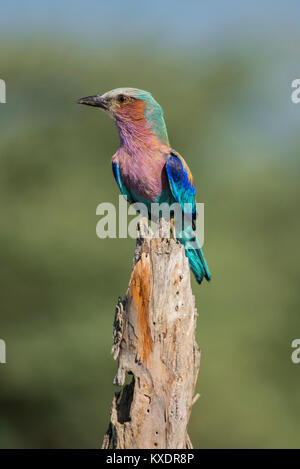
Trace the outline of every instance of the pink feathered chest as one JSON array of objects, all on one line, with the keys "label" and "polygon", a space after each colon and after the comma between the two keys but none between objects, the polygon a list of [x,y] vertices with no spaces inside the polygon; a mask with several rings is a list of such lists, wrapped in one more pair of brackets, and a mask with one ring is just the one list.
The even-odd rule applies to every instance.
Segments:
[{"label": "pink feathered chest", "polygon": [[113,161],[119,165],[122,181],[135,200],[142,201],[148,201],[155,202],[162,192],[168,188],[168,183],[165,164],[170,154],[165,151],[159,150],[146,154],[142,152],[134,156],[129,154],[124,150],[121,147],[113,157]]}]

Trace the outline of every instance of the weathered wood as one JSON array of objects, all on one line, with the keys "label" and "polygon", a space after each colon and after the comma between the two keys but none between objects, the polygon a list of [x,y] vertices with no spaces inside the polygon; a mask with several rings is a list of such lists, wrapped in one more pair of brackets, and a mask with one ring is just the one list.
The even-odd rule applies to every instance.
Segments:
[{"label": "weathered wood", "polygon": [[[189,265],[182,246],[178,241],[168,238],[155,238],[144,219],[138,225],[138,237],[136,246],[133,269],[125,299],[119,298],[114,321],[114,342],[112,350],[114,358],[118,360],[118,367],[114,382],[117,386],[123,386],[122,390],[115,394],[112,404],[110,424],[101,448],[129,449],[136,448],[171,448],[175,449],[190,448],[191,444],[187,431],[187,427],[192,406],[198,396],[193,397],[200,363],[200,352],[195,339],[196,320],[197,316],[190,283],[190,272]],[[126,374],[133,375],[130,384],[124,385]],[[161,235],[165,234],[165,226],[161,225]]]}]

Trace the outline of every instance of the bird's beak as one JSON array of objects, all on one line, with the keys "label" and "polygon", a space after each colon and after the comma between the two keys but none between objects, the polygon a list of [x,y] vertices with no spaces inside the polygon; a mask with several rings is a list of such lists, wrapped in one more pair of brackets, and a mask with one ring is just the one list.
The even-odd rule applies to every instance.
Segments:
[{"label": "bird's beak", "polygon": [[83,104],[91,106],[99,107],[105,110],[109,109],[108,108],[108,101],[105,99],[100,95],[94,95],[92,96],[84,97],[77,100],[78,105],[79,104]]}]

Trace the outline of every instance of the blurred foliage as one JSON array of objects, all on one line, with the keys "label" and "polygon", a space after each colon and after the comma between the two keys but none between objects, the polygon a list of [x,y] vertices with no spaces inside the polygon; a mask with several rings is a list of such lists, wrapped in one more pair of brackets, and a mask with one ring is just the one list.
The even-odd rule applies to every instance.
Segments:
[{"label": "blurred foliage", "polygon": [[197,184],[198,201],[205,202],[205,254],[213,276],[212,283],[199,286],[192,279],[198,311],[198,342],[203,352],[197,388],[202,396],[193,409],[190,425],[190,435],[195,447],[299,447],[299,405],[300,368],[290,362],[291,340],[300,336],[299,296],[298,289],[300,223],[298,213],[300,199],[298,190],[299,168],[294,163],[299,152],[299,141],[285,142],[291,153],[274,159],[275,143],[255,131],[252,112],[263,93],[260,82],[266,64],[260,59],[235,53],[200,57],[196,50],[184,55],[152,50],[150,46],[99,47],[102,51],[84,49],[68,40],[55,42],[29,41],[8,44],[1,50],[1,72],[7,84],[7,104],[0,107],[0,159],[1,248],[2,253],[0,337],[6,340],[8,364],[0,366],[0,447],[55,448],[99,447],[108,422],[114,388],[112,382],[116,366],[110,354],[114,310],[118,295],[125,293],[131,270],[134,240],[99,240],[96,236],[96,206],[103,201],[118,202],[118,191],[111,172],[110,158],[118,147],[118,136],[112,122],[98,110],[75,105],[76,98],[122,86],[130,86],[150,90],[164,108],[172,147],[184,155],[192,170]]}]

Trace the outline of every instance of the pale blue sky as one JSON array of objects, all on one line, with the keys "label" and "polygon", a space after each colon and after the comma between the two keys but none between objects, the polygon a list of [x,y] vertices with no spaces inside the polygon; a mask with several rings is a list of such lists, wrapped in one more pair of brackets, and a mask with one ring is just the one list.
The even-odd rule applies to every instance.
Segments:
[{"label": "pale blue sky", "polygon": [[101,39],[109,41],[132,38],[139,40],[147,40],[152,39],[160,41],[163,46],[187,47],[198,44],[208,47],[213,44],[221,44],[244,40],[248,42],[256,42],[261,36],[267,44],[276,41],[289,41],[299,37],[300,5],[299,0],[254,0],[250,2],[234,0],[213,0],[207,1],[191,0],[29,0],[0,0],[0,34],[21,35],[50,34],[54,32],[77,36],[79,40]]}]

